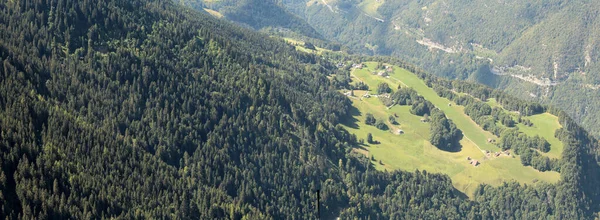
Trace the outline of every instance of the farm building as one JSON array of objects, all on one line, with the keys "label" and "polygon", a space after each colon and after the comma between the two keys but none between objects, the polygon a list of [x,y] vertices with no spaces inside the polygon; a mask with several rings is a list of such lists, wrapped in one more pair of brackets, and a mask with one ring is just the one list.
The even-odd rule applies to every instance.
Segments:
[{"label": "farm building", "polygon": [[470,161],[470,164],[474,166],[478,166],[479,164],[480,163],[476,160],[474,159]]},{"label": "farm building", "polygon": [[380,71],[376,74],[379,76],[383,76],[384,77],[388,76],[388,73],[384,71]]}]

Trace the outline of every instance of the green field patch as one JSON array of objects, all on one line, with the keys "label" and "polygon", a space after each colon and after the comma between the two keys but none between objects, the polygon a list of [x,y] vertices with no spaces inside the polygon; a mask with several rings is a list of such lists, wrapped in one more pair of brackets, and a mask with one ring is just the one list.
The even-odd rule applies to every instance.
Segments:
[{"label": "green field patch", "polygon": [[[540,172],[530,167],[526,167],[521,164],[519,156],[513,156],[487,157],[481,150],[500,151],[495,145],[487,142],[487,138],[498,138],[488,132],[484,131],[463,112],[463,107],[437,95],[434,90],[426,86],[424,82],[415,75],[403,69],[396,67],[390,77],[383,77],[375,74],[377,63],[369,62],[364,69],[352,71],[352,78],[354,83],[361,81],[369,85],[371,97],[367,98],[362,96],[368,91],[354,91],[354,97],[349,97],[355,107],[351,112],[353,116],[343,123],[346,129],[361,139],[367,140],[367,134],[371,133],[378,144],[366,144],[356,151],[375,158],[372,162],[378,170],[394,170],[398,169],[412,171],[417,169],[431,172],[447,174],[451,177],[454,187],[470,196],[478,185],[483,183],[496,186],[504,182],[513,180],[521,183],[534,184],[539,181],[554,183],[558,181],[560,174],[556,172]],[[449,152],[440,150],[428,142],[430,124],[421,122],[421,117],[410,113],[410,106],[395,106],[388,108],[375,96],[377,85],[386,81],[394,91],[399,85],[408,86],[414,89],[421,95],[438,107],[462,130],[465,135],[461,142],[461,150],[457,152]],[[380,130],[373,126],[364,124],[366,113],[372,113],[377,120],[384,120],[388,126],[389,130]],[[478,160],[481,164],[476,167],[470,164],[467,157]],[[388,121],[389,115],[396,115],[397,124],[392,124]],[[398,134],[398,130],[402,130],[402,134]]]},{"label": "green field patch", "polygon": [[497,107],[504,109],[502,105],[498,103],[496,99],[494,98],[487,98],[489,99],[485,102],[492,107],[492,108]]},{"label": "green field patch", "polygon": [[547,153],[541,153],[551,158],[560,158],[563,150],[563,143],[559,139],[555,137],[555,131],[562,127],[559,122],[557,117],[548,113],[544,113],[525,117],[522,118],[528,119],[533,123],[533,127],[529,127],[521,124],[517,124],[520,131],[530,136],[538,135],[546,139],[550,145],[550,151]]},{"label": "green field patch", "polygon": [[459,105],[445,98],[440,97],[433,89],[428,87],[420,78],[406,70],[395,67],[393,73],[391,73],[389,79],[372,74],[376,70],[372,69],[378,65],[374,62],[368,62],[365,68],[353,71],[353,75],[369,85],[371,92],[375,90],[377,85],[381,82],[389,83],[391,88],[396,88],[400,85],[411,87],[427,100],[433,103],[436,107],[441,109],[457,126],[463,133],[468,140],[470,140],[483,150],[496,151],[500,149],[486,140],[491,139],[497,139],[497,137],[490,133],[482,129],[468,116],[464,112],[464,107]]},{"label": "green field patch", "polygon": [[324,52],[332,52],[331,50],[315,46],[315,50],[309,49],[304,46],[305,44],[305,42],[303,41],[291,38],[282,38],[289,44],[295,46],[296,50],[301,51],[306,53],[321,54]]},{"label": "green field patch", "polygon": [[385,1],[383,0],[366,0],[362,2],[357,6],[362,12],[367,13],[367,14],[373,16],[380,17],[380,15],[377,10],[378,10],[379,7],[385,3]]},{"label": "green field patch", "polygon": [[204,8],[204,12],[205,11],[211,15],[217,18],[223,18],[224,16],[219,12],[208,8]]}]

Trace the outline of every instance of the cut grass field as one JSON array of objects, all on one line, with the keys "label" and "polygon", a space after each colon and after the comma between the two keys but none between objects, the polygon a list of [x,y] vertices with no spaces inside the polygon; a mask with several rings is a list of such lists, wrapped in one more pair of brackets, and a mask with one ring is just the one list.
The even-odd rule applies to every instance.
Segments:
[{"label": "cut grass field", "polygon": [[548,113],[543,113],[545,114],[541,114],[525,117],[522,118],[528,119],[533,123],[533,127],[528,127],[521,124],[517,125],[520,131],[530,136],[538,135],[546,139],[550,144],[550,151],[547,153],[541,153],[551,158],[560,158],[563,150],[563,143],[554,135],[556,130],[562,127],[559,122],[557,117]]},{"label": "cut grass field", "polygon": [[385,0],[366,0],[362,2],[357,6],[361,11],[362,11],[372,16],[379,17],[381,17],[377,10],[378,10],[379,7],[385,3]]},{"label": "cut grass field", "polygon": [[[462,130],[465,136],[460,142],[462,146],[461,150],[457,152],[448,152],[439,150],[428,142],[429,133],[429,124],[420,122],[421,117],[409,113],[410,106],[394,106],[388,110],[377,97],[365,98],[360,98],[366,91],[354,91],[355,97],[350,98],[355,108],[353,112],[354,117],[345,123],[346,128],[360,138],[365,139],[368,133],[372,134],[375,140],[381,144],[370,144],[356,151],[375,157],[374,163],[377,169],[384,170],[393,170],[398,169],[412,171],[416,169],[448,174],[452,179],[454,186],[459,190],[470,196],[478,185],[484,183],[492,185],[498,185],[506,181],[514,180],[522,183],[533,184],[538,181],[548,182],[552,183],[558,181],[560,175],[556,172],[540,172],[530,167],[526,167],[521,164],[518,156],[486,157],[480,148],[494,152],[499,150],[496,146],[487,142],[487,138],[496,137],[490,133],[483,131],[469,117],[463,113],[463,107],[455,104],[448,106],[449,100],[440,97],[420,79],[415,75],[396,66],[394,72],[387,78],[371,74],[377,63],[366,63],[367,68],[353,71],[353,82],[362,81],[368,84],[371,90],[369,94],[376,94],[375,90],[380,82],[385,82],[395,89],[400,84],[413,88],[421,95],[438,107]],[[384,120],[390,129],[385,131],[364,124],[366,112],[373,114],[377,120]],[[393,125],[388,122],[388,116],[396,114],[399,125]],[[481,164],[475,168],[467,161],[467,157],[479,160]],[[402,129],[405,133],[400,135],[395,133],[398,129]],[[532,130],[533,134],[540,131]]]},{"label": "cut grass field", "polygon": [[496,151],[500,150],[493,144],[487,142],[488,138],[497,139],[497,137],[490,133],[482,129],[468,116],[463,111],[464,107],[459,105],[445,98],[438,96],[434,90],[426,85],[420,78],[404,69],[394,68],[394,72],[390,76],[390,78],[385,78],[371,74],[374,70],[370,67],[375,67],[377,63],[367,63],[367,68],[356,70],[352,73],[361,79],[370,86],[372,94],[380,82],[386,82],[393,88],[397,88],[398,85],[408,86],[416,90],[419,94],[439,108],[456,124],[458,128],[462,130],[466,138],[483,150]]},{"label": "cut grass field", "polygon": [[295,46],[296,50],[301,51],[307,53],[321,54],[322,52],[327,51],[331,52],[331,50],[326,49],[315,46],[316,50],[311,50],[305,47],[304,46],[305,42],[303,41],[298,40],[290,38],[283,38],[286,42],[294,46]]},{"label": "cut grass field", "polygon": [[224,16],[219,12],[211,9],[205,8],[204,9],[205,11],[211,15],[217,18],[223,18]]}]

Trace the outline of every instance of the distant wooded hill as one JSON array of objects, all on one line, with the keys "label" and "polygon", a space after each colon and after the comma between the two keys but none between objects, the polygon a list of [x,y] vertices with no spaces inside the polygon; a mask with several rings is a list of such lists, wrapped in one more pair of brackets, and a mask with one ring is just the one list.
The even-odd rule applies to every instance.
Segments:
[{"label": "distant wooded hill", "polygon": [[[600,136],[600,84],[600,31],[596,28],[600,26],[600,1],[544,1],[538,0],[516,1],[496,1],[490,2],[454,0],[450,1],[432,0],[419,1],[413,0],[279,0],[278,5],[302,18],[328,40],[337,41],[357,51],[368,54],[392,55],[415,64],[434,74],[451,78],[474,80],[503,90],[519,97],[561,107],[595,135]],[[246,7],[245,13],[256,16],[263,12],[250,13]],[[247,23],[253,22],[247,18]]]},{"label": "distant wooded hill", "polygon": [[223,0],[215,1],[193,0],[183,0],[182,3],[198,10],[211,10],[218,11],[226,18],[239,24],[259,30],[264,29],[276,29],[275,32],[280,31],[286,31],[313,38],[323,38],[320,34],[305,21],[296,15],[291,13],[283,7],[281,7],[273,0]]}]

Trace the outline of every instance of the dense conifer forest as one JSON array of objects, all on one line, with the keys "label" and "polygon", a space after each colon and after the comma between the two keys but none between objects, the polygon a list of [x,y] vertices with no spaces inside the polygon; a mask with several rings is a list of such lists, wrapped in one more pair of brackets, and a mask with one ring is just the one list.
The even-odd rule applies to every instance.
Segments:
[{"label": "dense conifer forest", "polygon": [[[322,216],[328,218],[389,219],[460,219],[527,219],[531,218],[590,219],[597,217],[600,201],[598,166],[598,142],[560,110],[522,101],[480,85],[439,79],[400,61],[388,60],[414,72],[432,85],[469,92],[482,99],[494,97],[507,108],[528,112],[547,111],[559,116],[562,128],[556,135],[566,146],[560,162],[561,179],[560,183],[531,186],[508,183],[501,187],[479,186],[474,197],[469,199],[455,189],[446,175],[417,171],[382,172],[373,169],[369,159],[350,150],[359,141],[337,124],[349,114],[350,101],[335,89],[351,86],[343,81],[329,80],[328,76],[348,74],[330,62],[331,58],[298,52],[282,40],[252,31],[183,7],[169,0],[111,0],[89,1],[57,0],[10,0],[0,2],[0,213],[6,219],[57,218],[89,219],[93,218],[242,219],[317,219],[317,190],[320,194]],[[353,57],[349,59],[376,59]]]}]

